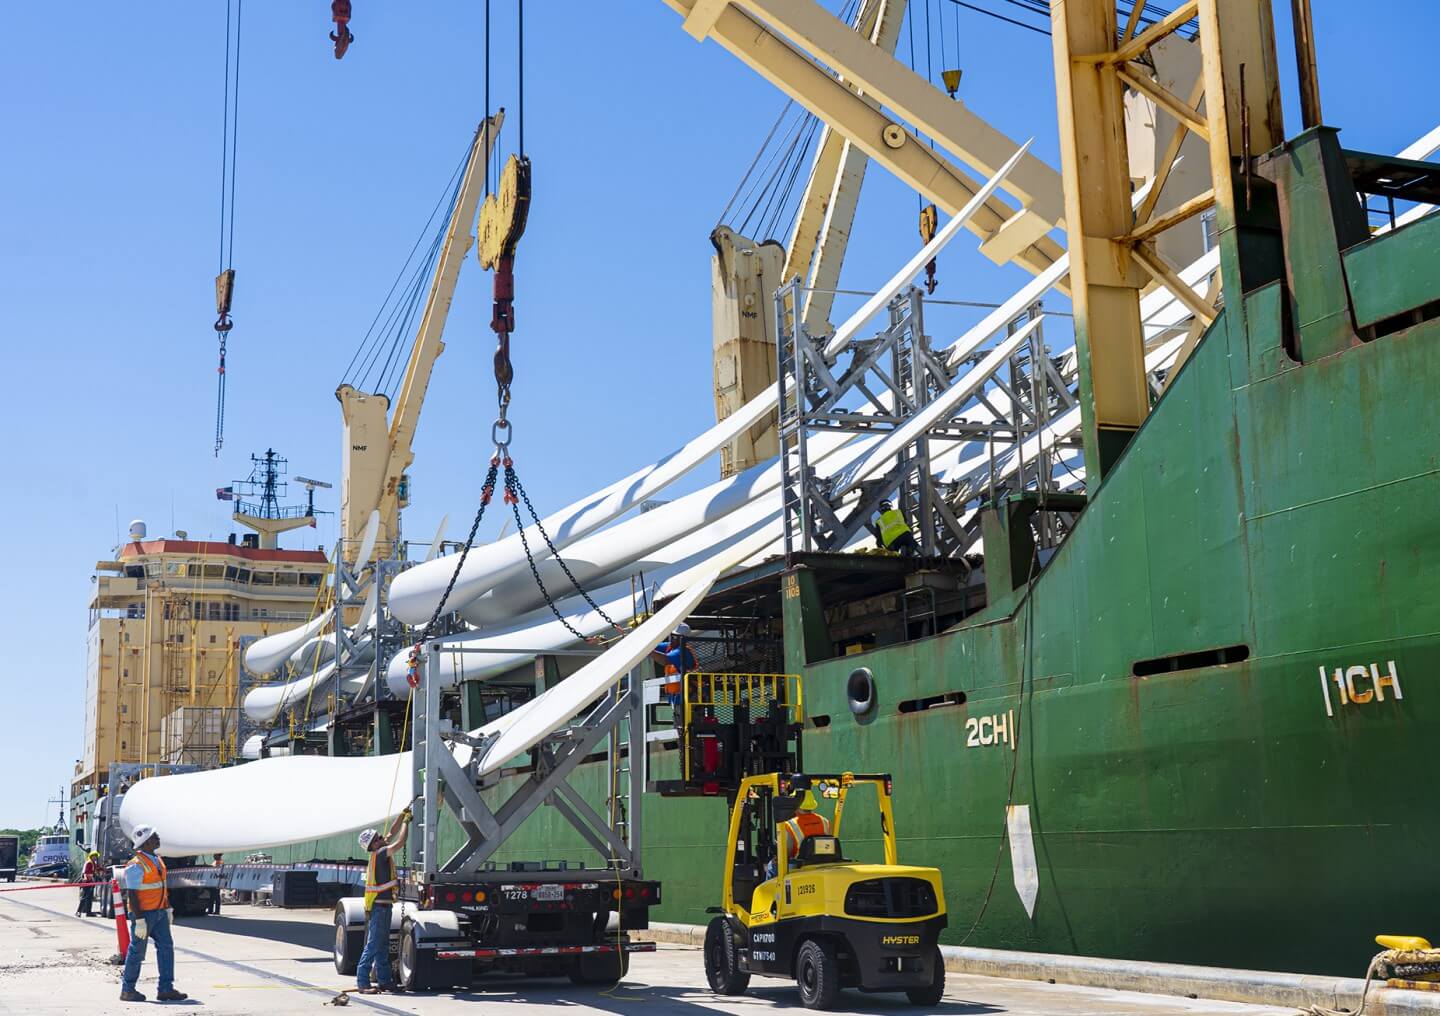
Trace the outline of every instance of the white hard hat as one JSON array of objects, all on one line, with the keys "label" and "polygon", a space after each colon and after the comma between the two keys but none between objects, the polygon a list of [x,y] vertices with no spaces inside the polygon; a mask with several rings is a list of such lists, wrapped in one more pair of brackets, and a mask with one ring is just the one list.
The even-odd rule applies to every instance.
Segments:
[{"label": "white hard hat", "polygon": [[155,834],[154,828],[148,825],[139,825],[131,833],[132,844],[137,848],[141,846]]},{"label": "white hard hat", "polygon": [[683,636],[687,636],[691,634],[691,629],[689,625],[683,622],[677,624],[674,630],[674,634]]},{"label": "white hard hat", "polygon": [[361,832],[358,836],[358,841],[361,848],[368,851],[371,843],[379,834],[377,829],[373,828],[369,828]]}]

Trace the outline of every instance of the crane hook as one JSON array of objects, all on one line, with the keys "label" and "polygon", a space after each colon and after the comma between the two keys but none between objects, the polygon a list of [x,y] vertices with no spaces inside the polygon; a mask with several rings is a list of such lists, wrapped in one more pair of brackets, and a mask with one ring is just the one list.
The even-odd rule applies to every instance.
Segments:
[{"label": "crane hook", "polygon": [[336,31],[329,33],[329,38],[334,44],[334,55],[337,60],[343,58],[354,38],[348,27],[348,23],[351,17],[352,7],[351,0],[332,0],[332,18],[336,26]]}]

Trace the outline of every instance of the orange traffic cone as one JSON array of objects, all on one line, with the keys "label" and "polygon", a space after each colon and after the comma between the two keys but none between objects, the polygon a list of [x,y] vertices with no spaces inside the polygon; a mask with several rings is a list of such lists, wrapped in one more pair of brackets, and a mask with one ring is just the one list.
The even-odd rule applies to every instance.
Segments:
[{"label": "orange traffic cone", "polygon": [[109,960],[112,964],[119,965],[124,963],[128,952],[129,943],[128,916],[123,894],[119,889],[118,879],[112,879],[112,900],[116,926],[118,952]]}]

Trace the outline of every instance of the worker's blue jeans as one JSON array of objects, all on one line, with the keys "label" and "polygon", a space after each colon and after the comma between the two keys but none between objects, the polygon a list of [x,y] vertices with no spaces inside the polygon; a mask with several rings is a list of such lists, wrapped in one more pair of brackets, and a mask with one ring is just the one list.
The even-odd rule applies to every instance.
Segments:
[{"label": "worker's blue jeans", "polygon": [[[163,992],[173,990],[174,968],[174,951],[168,909],[141,911],[138,918],[132,918],[130,942],[123,970],[122,987],[125,992],[135,991],[147,950],[148,942],[153,939],[157,948],[158,978],[158,991]],[[143,920],[147,929],[148,938],[139,938],[134,935],[135,925],[139,920]]]},{"label": "worker's blue jeans", "polygon": [[371,986],[371,966],[375,967],[375,982],[382,987],[393,983],[389,954],[389,942],[393,904],[376,902],[372,906],[368,917],[365,942],[356,972],[357,984],[362,990]]}]

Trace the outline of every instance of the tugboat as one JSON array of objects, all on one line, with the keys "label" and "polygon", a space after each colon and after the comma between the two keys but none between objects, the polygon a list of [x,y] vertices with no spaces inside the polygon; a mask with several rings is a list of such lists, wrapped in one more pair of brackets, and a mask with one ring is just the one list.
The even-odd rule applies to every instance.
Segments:
[{"label": "tugboat", "polygon": [[60,816],[55,825],[38,838],[30,858],[30,862],[22,874],[28,877],[55,877],[66,879],[70,877],[72,867],[70,855],[71,835],[65,823],[65,804],[62,793],[60,804]]}]

